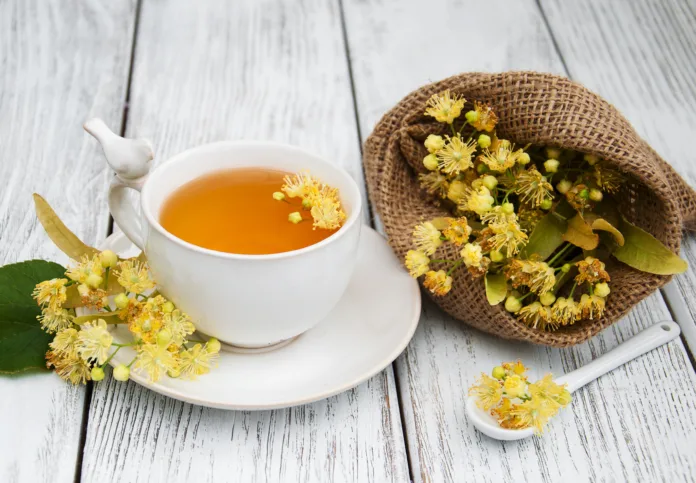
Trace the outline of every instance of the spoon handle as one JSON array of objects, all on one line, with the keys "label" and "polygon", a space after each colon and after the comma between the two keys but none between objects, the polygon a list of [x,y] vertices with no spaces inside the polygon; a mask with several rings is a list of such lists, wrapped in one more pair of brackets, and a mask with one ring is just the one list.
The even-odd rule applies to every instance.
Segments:
[{"label": "spoon handle", "polygon": [[573,392],[590,382],[635,358],[644,354],[678,337],[680,333],[680,328],[678,324],[672,321],[663,321],[655,324],[622,343],[612,350],[580,368],[556,379],[557,384],[567,384],[568,391]]}]

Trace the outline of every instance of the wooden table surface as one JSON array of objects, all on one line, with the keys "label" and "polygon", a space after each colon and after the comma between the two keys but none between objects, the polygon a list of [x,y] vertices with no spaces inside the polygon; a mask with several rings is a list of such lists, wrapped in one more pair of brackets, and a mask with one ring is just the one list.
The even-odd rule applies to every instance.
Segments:
[{"label": "wooden table surface", "polygon": [[[539,70],[570,76],[614,103],[662,156],[696,187],[696,30],[696,3],[692,0],[286,0],[2,0],[0,8],[0,265],[34,257],[67,261],[47,239],[32,213],[31,192],[42,193],[83,240],[96,245],[111,232],[106,200],[109,173],[97,143],[82,131],[81,124],[91,116],[100,116],[117,132],[153,140],[157,163],[195,144],[226,139],[264,139],[293,143],[318,152],[342,166],[362,185],[361,144],[383,113],[409,92],[423,84],[465,71]],[[52,374],[0,378],[0,482],[375,481],[693,481],[696,469],[696,378],[693,354],[696,350],[696,237],[687,233],[682,254],[694,267],[640,304],[630,315],[587,343],[562,350],[501,341],[460,324],[426,301],[415,339],[393,365],[369,381],[341,395],[301,407],[261,412],[232,412],[199,407],[163,397],[132,383],[116,383],[112,378],[84,387],[70,387]],[[503,360],[522,358],[530,366],[559,375],[585,364],[656,321],[672,318],[682,326],[682,337],[630,363],[582,389],[543,437],[503,444],[476,433],[464,415],[464,398],[468,386],[478,374]]]}]

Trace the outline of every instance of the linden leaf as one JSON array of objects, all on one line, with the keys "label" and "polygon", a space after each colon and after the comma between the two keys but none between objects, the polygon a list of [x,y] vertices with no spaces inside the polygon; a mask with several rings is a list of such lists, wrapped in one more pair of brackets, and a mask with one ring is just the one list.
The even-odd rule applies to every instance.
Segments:
[{"label": "linden leaf", "polygon": [[649,233],[622,219],[621,229],[625,239],[624,245],[615,249],[612,254],[620,261],[631,267],[644,272],[661,275],[670,275],[685,272],[688,268],[688,263],[672,252],[659,241]]},{"label": "linden leaf", "polygon": [[32,260],[0,267],[0,373],[10,374],[33,369],[46,369],[45,354],[53,336],[43,331],[37,318],[41,311],[31,294],[36,284],[43,281],[64,276],[65,268],[56,263],[39,260]]},{"label": "linden leaf", "polygon": [[567,229],[567,223],[562,219],[553,213],[550,213],[545,216],[537,223],[529,237],[529,239],[522,251],[522,257],[528,259],[531,255],[536,254],[540,256],[541,260],[545,260],[564,242],[563,235]]},{"label": "linden leaf", "polygon": [[504,274],[500,273],[488,273],[485,277],[485,284],[486,296],[489,304],[493,306],[498,304],[505,300],[507,293],[507,283]]},{"label": "linden leaf", "polygon": [[60,219],[44,198],[35,193],[33,195],[36,213],[38,218],[45,230],[47,234],[56,246],[67,255],[74,260],[78,260],[84,255],[92,256],[99,253],[99,251],[85,244],[71,231],[67,227]]},{"label": "linden leaf", "polygon": [[611,234],[614,238],[616,242],[619,246],[623,246],[625,241],[623,235],[613,224],[606,220],[593,213],[588,213],[584,215],[584,219],[591,227],[592,231],[605,231]]},{"label": "linden leaf", "polygon": [[591,226],[584,220],[579,213],[568,221],[567,230],[563,235],[562,239],[585,250],[593,250],[599,245],[599,235],[594,233]]}]

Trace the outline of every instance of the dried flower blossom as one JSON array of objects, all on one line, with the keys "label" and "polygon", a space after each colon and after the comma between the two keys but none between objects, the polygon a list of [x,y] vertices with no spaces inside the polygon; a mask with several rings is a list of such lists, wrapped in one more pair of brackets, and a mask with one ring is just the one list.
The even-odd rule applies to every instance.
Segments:
[{"label": "dried flower blossom", "polygon": [[458,218],[447,218],[448,225],[441,233],[451,242],[457,246],[460,246],[468,240],[472,230],[467,221],[467,217],[462,217]]},{"label": "dried flower blossom", "polygon": [[474,111],[478,114],[475,122],[471,123],[474,128],[479,131],[483,131],[492,132],[496,125],[498,119],[497,116],[491,107],[487,104],[481,103],[477,101],[474,101]]},{"label": "dried flower blossom", "polygon": [[52,311],[58,310],[67,298],[66,284],[68,283],[68,280],[63,278],[57,278],[45,281],[37,284],[32,294],[33,297],[39,305],[48,307]]},{"label": "dried flower blossom", "polygon": [[534,166],[519,173],[516,178],[514,190],[520,197],[521,201],[536,207],[540,206],[545,200],[552,198],[553,186],[547,180]]},{"label": "dried flower blossom", "polygon": [[594,295],[582,294],[579,304],[579,308],[582,318],[592,320],[597,319],[602,317],[604,312],[606,303],[604,298]]},{"label": "dried flower blossom", "polygon": [[77,354],[77,350],[76,343],[78,339],[78,331],[73,328],[66,328],[59,331],[49,345],[52,350],[57,353],[70,354]]},{"label": "dried flower blossom", "polygon": [[456,175],[473,167],[473,162],[472,157],[476,149],[476,142],[472,139],[466,144],[459,134],[454,137],[446,136],[447,142],[445,146],[437,152],[437,157],[439,161],[439,166],[442,172],[449,175]]},{"label": "dried flower blossom", "polygon": [[426,174],[420,174],[418,177],[421,185],[429,194],[439,196],[437,197],[442,197],[446,196],[450,185],[446,176],[436,171],[432,171]]},{"label": "dried flower blossom", "polygon": [[447,199],[448,199],[458,205],[467,195],[468,191],[468,187],[463,181],[455,180],[449,184],[446,195]]},{"label": "dried flower blossom", "polygon": [[594,167],[594,178],[598,186],[604,191],[611,193],[616,193],[624,182],[624,176],[618,171],[603,164],[596,164]]},{"label": "dried flower blossom", "polygon": [[74,384],[84,384],[91,379],[91,365],[83,359],[73,353],[68,353],[52,351],[48,351],[46,355],[47,364],[47,368],[53,367],[58,376],[65,380]]},{"label": "dried flower blossom", "polygon": [[523,307],[518,313],[518,320],[533,328],[543,330],[549,327],[555,327],[557,325],[552,318],[550,309],[537,301]]},{"label": "dried flower blossom", "polygon": [[557,409],[545,400],[536,398],[533,398],[515,406],[510,410],[510,415],[517,419],[521,427],[528,428],[534,428],[537,433],[541,433],[544,427],[548,422],[552,416],[556,415]]},{"label": "dried flower blossom", "polygon": [[450,90],[446,90],[441,93],[432,95],[427,102],[427,108],[424,114],[433,117],[439,122],[451,124],[459,117],[466,101],[463,97],[456,94],[452,94]]},{"label": "dried flower blossom", "polygon": [[610,281],[610,277],[608,273],[605,269],[605,263],[593,257],[586,257],[585,259],[576,263],[579,272],[575,279],[578,284],[588,282],[593,284],[599,282],[606,282]]},{"label": "dried flower blossom", "polygon": [[500,402],[503,395],[503,389],[500,381],[491,377],[484,373],[482,373],[476,385],[472,386],[469,390],[469,395],[475,397],[477,406],[484,410],[489,410],[495,406]]},{"label": "dried flower blossom", "polygon": [[568,298],[558,297],[551,308],[551,316],[553,320],[561,326],[573,324],[580,315],[580,310],[575,300],[571,297]]},{"label": "dried flower blossom", "polygon": [[413,233],[413,242],[417,249],[426,255],[430,255],[434,254],[438,247],[442,246],[441,232],[434,226],[432,222],[425,222],[415,226]]},{"label": "dried flower blossom", "polygon": [[493,250],[505,253],[505,257],[509,258],[515,255],[519,252],[521,246],[525,244],[528,239],[527,235],[522,231],[517,221],[511,220],[499,223],[494,223],[488,224],[493,235],[488,238],[488,247]]},{"label": "dried flower blossom", "polygon": [[72,325],[74,318],[71,313],[67,310],[59,307],[55,309],[47,308],[42,309],[42,314],[37,317],[43,329],[50,334],[68,328]]},{"label": "dried flower blossom", "polygon": [[435,295],[440,296],[446,295],[451,289],[452,281],[452,277],[448,275],[444,270],[435,271],[430,270],[426,274],[422,285]]},{"label": "dried flower blossom", "polygon": [[342,224],[346,217],[345,213],[341,208],[340,204],[333,200],[333,199],[322,199],[317,205],[313,205],[310,212],[314,220],[314,228],[326,229],[331,230],[338,229]]},{"label": "dried flower blossom", "polygon": [[513,259],[505,268],[505,276],[511,283],[514,288],[525,286],[535,293],[539,294],[551,291],[554,287],[556,281],[554,269],[550,267],[547,263],[538,261]]}]

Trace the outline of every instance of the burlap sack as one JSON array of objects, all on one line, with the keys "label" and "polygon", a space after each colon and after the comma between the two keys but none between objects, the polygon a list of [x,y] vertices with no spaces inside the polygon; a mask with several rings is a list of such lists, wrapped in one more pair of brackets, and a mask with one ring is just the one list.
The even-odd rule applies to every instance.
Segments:
[{"label": "burlap sack", "polygon": [[[628,181],[619,196],[621,212],[632,222],[654,235],[675,253],[679,251],[683,226],[693,226],[696,221],[696,194],[675,171],[640,138],[625,118],[610,104],[580,85],[558,76],[529,72],[509,72],[500,74],[466,73],[420,88],[406,97],[382,118],[365,144],[364,162],[369,192],[373,206],[380,216],[393,249],[401,259],[411,247],[412,227],[420,221],[444,215],[445,211],[423,198],[416,177],[417,171],[424,171],[422,160],[427,153],[422,143],[430,133],[446,134],[441,124],[423,115],[427,98],[448,88],[470,101],[476,100],[489,103],[499,116],[498,135],[521,145],[528,143],[561,147],[598,155],[627,174]],[[487,302],[482,278],[473,279],[464,268],[457,271],[452,291],[444,297],[433,297],[437,304],[454,317],[479,329],[507,339],[515,339],[559,347],[569,346],[585,341],[626,314],[633,306],[669,281],[671,277],[642,273],[617,262],[608,264],[611,290],[604,317],[598,320],[585,320],[550,333],[527,327],[505,311],[502,305],[490,306]]]}]

